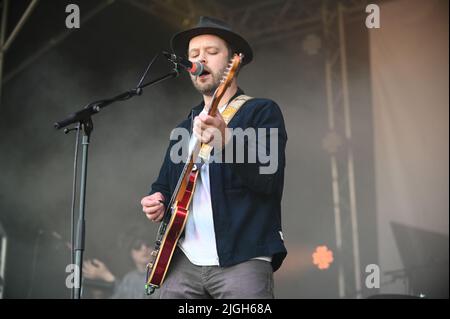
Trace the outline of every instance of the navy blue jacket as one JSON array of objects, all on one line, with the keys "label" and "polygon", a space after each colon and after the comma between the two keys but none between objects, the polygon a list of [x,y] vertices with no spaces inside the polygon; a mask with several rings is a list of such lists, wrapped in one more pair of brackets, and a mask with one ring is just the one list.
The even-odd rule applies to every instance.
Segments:
[{"label": "navy blue jacket", "polygon": [[[287,138],[283,116],[279,107],[274,101],[260,98],[255,98],[246,102],[237,112],[228,125],[229,128],[278,128],[278,168],[274,174],[260,174],[259,168],[264,165],[257,158],[257,163],[248,163],[246,157],[244,163],[210,163],[210,189],[217,249],[220,266],[231,266],[258,256],[272,256],[272,266],[275,272],[280,266],[287,253],[282,237],[281,218],[281,203],[284,180],[285,156],[285,149]],[[170,141],[158,178],[152,185],[150,194],[160,192],[164,195],[166,208],[175,188],[184,164],[174,164],[170,158],[170,148],[180,140]],[[177,126],[185,128],[191,131],[193,118],[201,112],[204,106],[203,102],[192,109],[190,116]],[[251,148],[253,141],[246,139],[245,148]],[[239,89],[235,96],[242,95],[243,91]],[[267,154],[269,154],[270,143],[267,142]]]}]

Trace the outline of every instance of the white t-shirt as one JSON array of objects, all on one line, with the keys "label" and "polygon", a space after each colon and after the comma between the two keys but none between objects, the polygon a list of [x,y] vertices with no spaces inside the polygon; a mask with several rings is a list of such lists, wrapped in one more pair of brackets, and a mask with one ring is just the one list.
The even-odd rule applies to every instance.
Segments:
[{"label": "white t-shirt", "polygon": [[[178,245],[190,261],[193,264],[201,266],[215,266],[219,265],[219,260],[217,250],[212,209],[210,192],[209,163],[204,163],[200,166],[200,170],[190,208],[190,212],[185,227],[184,237],[179,240]],[[264,256],[253,258],[271,262],[271,257]],[[226,106],[225,104],[218,110],[222,113]],[[202,112],[206,112],[204,109]]]}]

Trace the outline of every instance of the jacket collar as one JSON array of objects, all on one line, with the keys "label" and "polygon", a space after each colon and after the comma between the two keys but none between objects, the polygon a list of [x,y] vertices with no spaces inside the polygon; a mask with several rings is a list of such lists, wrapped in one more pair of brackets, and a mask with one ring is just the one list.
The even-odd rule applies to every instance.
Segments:
[{"label": "jacket collar", "polygon": [[[192,111],[188,116],[190,117],[193,113],[195,117],[196,116],[203,110],[204,106],[204,101],[202,100],[200,104],[199,104],[193,108],[192,107]],[[238,87],[236,94],[233,96],[232,97],[230,100],[231,101],[236,98],[236,97],[240,95],[245,94],[243,90],[242,89]]]}]

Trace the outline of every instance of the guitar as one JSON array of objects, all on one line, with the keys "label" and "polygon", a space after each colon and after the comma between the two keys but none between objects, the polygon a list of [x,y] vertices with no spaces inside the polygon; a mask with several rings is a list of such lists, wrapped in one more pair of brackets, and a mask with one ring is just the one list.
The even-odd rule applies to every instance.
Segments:
[{"label": "guitar", "polygon": [[[194,192],[196,183],[199,173],[196,163],[203,146],[207,146],[198,141],[194,135],[194,139],[193,147],[190,148],[188,156],[164,216],[159,228],[154,249],[151,254],[151,260],[147,265],[147,277],[145,287],[146,293],[150,295],[163,283],[166,274],[174,251],[180,236],[184,230],[189,214],[189,208]],[[235,54],[231,60],[218,87],[215,91],[208,110],[208,115],[215,116],[220,101],[234,78],[242,62],[243,58],[242,54]]]}]

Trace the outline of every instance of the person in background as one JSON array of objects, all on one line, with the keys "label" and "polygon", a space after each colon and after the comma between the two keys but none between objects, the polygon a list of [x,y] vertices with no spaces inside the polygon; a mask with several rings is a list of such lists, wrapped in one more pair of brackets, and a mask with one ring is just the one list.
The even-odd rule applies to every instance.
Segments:
[{"label": "person in background", "polygon": [[148,297],[145,293],[144,287],[146,280],[146,265],[150,257],[151,249],[149,244],[143,238],[135,238],[131,243],[129,250],[132,261],[135,267],[132,271],[128,272],[120,281],[103,262],[97,259],[86,260],[83,265],[83,277],[92,280],[101,281],[112,286],[114,291],[111,297],[113,299],[134,299],[159,298],[154,295]]}]

